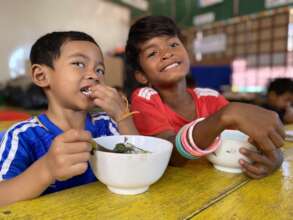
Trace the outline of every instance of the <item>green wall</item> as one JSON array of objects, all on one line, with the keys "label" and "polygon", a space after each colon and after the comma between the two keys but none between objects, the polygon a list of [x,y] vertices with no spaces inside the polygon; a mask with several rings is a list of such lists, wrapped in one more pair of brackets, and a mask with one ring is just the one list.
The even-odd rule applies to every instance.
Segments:
[{"label": "green wall", "polygon": [[[225,0],[221,3],[211,6],[204,8],[200,8],[197,4],[197,0],[149,0],[150,7],[148,12],[143,12],[131,7],[133,20],[134,18],[150,14],[155,15],[164,15],[172,17],[176,20],[178,25],[182,27],[187,27],[192,26],[193,16],[213,11],[215,14],[216,20],[224,20],[233,17],[233,0]],[[266,10],[265,7],[265,0],[239,0],[239,15],[245,15],[262,11]],[[113,2],[121,4],[121,0],[112,0]]]}]

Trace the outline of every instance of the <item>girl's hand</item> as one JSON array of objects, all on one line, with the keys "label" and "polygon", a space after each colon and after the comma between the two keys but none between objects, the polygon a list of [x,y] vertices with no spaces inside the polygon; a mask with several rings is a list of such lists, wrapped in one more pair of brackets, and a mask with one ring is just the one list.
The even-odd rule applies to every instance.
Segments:
[{"label": "girl's hand", "polygon": [[225,128],[229,129],[236,129],[241,131],[248,135],[250,138],[262,152],[268,152],[268,154],[276,149],[281,147],[284,143],[285,133],[283,125],[278,116],[275,112],[259,107],[255,105],[240,103],[231,103],[225,108],[222,114],[223,120],[225,124]]},{"label": "girl's hand", "polygon": [[88,161],[90,157],[91,145],[90,143],[91,139],[91,135],[89,132],[82,130],[77,130],[71,129],[56,137],[53,141],[49,151],[44,157],[46,166],[53,181],[57,180],[62,181],[81,174],[87,170],[88,166]]},{"label": "girl's hand", "polygon": [[248,176],[252,178],[259,179],[264,177],[272,173],[279,168],[282,163],[283,159],[283,157],[282,153],[280,149],[276,149],[268,153],[264,154],[246,149],[241,147],[240,152],[252,161],[251,163],[241,159],[240,161],[239,161],[242,168],[242,171]]}]

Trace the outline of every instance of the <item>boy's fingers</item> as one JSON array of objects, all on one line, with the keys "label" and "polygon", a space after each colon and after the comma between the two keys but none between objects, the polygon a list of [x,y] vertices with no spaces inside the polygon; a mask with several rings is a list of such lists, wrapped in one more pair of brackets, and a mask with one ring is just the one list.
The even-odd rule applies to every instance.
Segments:
[{"label": "boy's fingers", "polygon": [[99,78],[99,83],[102,85],[106,85],[105,82],[105,76],[104,75]]},{"label": "boy's fingers", "polygon": [[83,162],[75,164],[70,167],[68,172],[69,172],[71,176],[77,176],[82,174],[86,171],[88,167],[88,163],[86,162]]},{"label": "boy's fingers", "polygon": [[82,152],[84,153],[79,153],[70,155],[68,158],[68,159],[72,165],[89,161],[90,157],[90,153],[88,152]]},{"label": "boy's fingers", "polygon": [[90,152],[92,148],[92,146],[90,142],[85,141],[83,142],[74,142],[67,144],[65,148],[64,147],[64,152],[68,154],[76,154],[84,152]]},{"label": "boy's fingers", "polygon": [[108,101],[108,100],[112,95],[113,97],[113,91],[110,89],[113,89],[105,85],[96,85],[92,90],[91,94],[91,98],[95,99],[98,98]]},{"label": "boy's fingers", "polygon": [[69,143],[79,141],[90,141],[92,137],[90,133],[90,132],[83,130],[69,129],[71,130],[66,131],[58,137],[57,138],[66,143]]}]

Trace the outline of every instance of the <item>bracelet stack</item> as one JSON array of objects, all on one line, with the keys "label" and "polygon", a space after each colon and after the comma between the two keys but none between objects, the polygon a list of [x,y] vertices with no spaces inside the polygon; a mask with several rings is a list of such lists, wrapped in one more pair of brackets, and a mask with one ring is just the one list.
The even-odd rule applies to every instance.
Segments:
[{"label": "bracelet stack", "polygon": [[189,159],[193,160],[211,153],[215,151],[218,147],[220,144],[220,139],[218,136],[215,140],[207,149],[203,150],[196,145],[193,138],[193,130],[196,124],[203,120],[205,118],[200,118],[196,120],[191,122],[192,123],[187,124],[180,129],[176,136],[176,141],[175,139],[176,144],[176,148],[181,155],[186,158]]},{"label": "bracelet stack", "polygon": [[129,104],[128,99],[124,96],[122,96],[123,100],[126,105],[125,109],[124,114],[117,119],[117,122],[119,122],[133,115],[134,114],[140,113],[138,111],[134,111],[130,112],[129,108]]}]

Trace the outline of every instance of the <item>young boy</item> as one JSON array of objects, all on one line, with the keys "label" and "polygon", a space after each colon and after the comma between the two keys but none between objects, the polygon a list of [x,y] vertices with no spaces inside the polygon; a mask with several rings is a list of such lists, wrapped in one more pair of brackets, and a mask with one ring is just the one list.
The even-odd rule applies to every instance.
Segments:
[{"label": "young boy", "polygon": [[293,80],[289,78],[276,78],[276,79],[270,82],[268,86],[267,92],[266,103],[261,106],[263,107],[272,110],[278,113],[279,116],[282,121],[287,124],[292,123],[293,123],[293,109],[292,105],[293,101]]},{"label": "young boy", "polygon": [[[190,65],[188,54],[181,41],[181,34],[175,23],[169,17],[159,16],[148,16],[139,20],[133,24],[130,30],[126,48],[126,58],[131,72],[139,83],[148,87],[140,88],[133,92],[131,104],[132,109],[141,113],[134,116],[134,121],[139,132],[145,135],[151,135],[167,139],[175,143],[175,137],[179,129],[185,125],[199,118],[206,118],[197,124],[193,130],[192,137],[198,149],[204,152],[220,133],[225,129],[237,129],[247,134],[252,142],[259,148],[260,153],[253,152],[245,149],[241,149],[241,153],[245,155],[253,161],[253,163],[249,163],[243,160],[239,160],[243,170],[248,176],[255,178],[261,178],[271,173],[281,165],[283,157],[279,148],[283,145],[284,137],[284,133],[283,126],[278,117],[275,113],[253,105],[238,103],[228,103],[222,95],[212,89],[187,88],[185,77],[189,71]],[[185,159],[179,155],[175,149],[171,158],[171,164],[176,165],[184,165]]]},{"label": "young boy", "polygon": [[[118,130],[123,134],[136,134],[137,132],[130,117],[125,117],[125,104],[118,92],[114,89],[105,85],[103,80],[105,70],[102,53],[94,39],[85,33],[69,31],[70,32],[55,32],[47,34],[36,41],[32,47],[30,57],[33,82],[43,89],[48,99],[48,108],[46,112],[32,119],[15,124],[6,133],[2,140],[0,151],[0,181],[0,205],[8,204],[17,201],[36,197],[41,194],[54,192],[71,187],[92,182],[96,179],[88,164],[90,156],[92,138],[102,136],[118,134]],[[97,106],[106,112],[89,115],[88,111]]]}]

